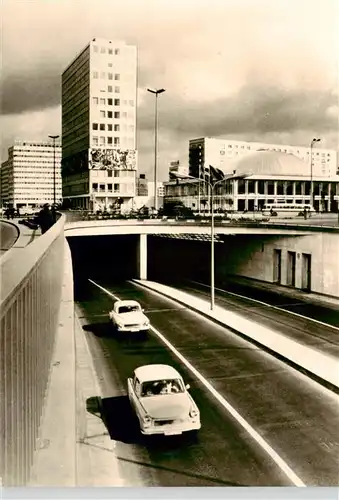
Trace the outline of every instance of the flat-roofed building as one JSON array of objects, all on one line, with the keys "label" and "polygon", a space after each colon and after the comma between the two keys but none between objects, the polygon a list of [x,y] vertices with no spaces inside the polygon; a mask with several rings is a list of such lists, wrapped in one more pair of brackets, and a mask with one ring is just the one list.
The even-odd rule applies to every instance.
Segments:
[{"label": "flat-roofed building", "polygon": [[93,38],[90,42],[62,74],[62,166],[63,196],[73,208],[109,208],[122,201],[122,210],[129,208],[136,191],[137,152],[136,147],[137,79],[137,50],[135,46],[129,45],[122,41]]},{"label": "flat-roofed building", "polygon": [[[279,153],[291,154],[304,161],[304,175],[311,176],[312,169],[312,176],[334,177],[337,172],[337,151],[333,150],[314,147],[306,147],[256,142],[236,141],[238,140],[204,137],[189,141],[189,174],[194,177],[202,177],[204,169],[211,165],[224,171],[230,173],[236,168],[235,166],[240,159],[256,151],[271,151]],[[311,151],[312,153],[312,163],[311,160]]]},{"label": "flat-roofed building", "polygon": [[[232,172],[226,175],[226,180],[219,182],[214,187],[214,210],[250,211],[261,210],[265,205],[278,203],[293,204],[310,204],[318,211],[337,212],[339,199],[339,175],[320,174],[319,168],[313,176],[311,181],[307,167],[307,162],[290,153],[271,151],[256,151],[239,157],[237,161],[232,163]],[[164,203],[182,202],[185,206],[198,213],[210,209],[209,169],[205,167],[204,176],[200,181],[196,178],[192,179],[178,179],[164,183],[165,191]]]},{"label": "flat-roofed building", "polygon": [[[9,205],[19,209],[23,207],[39,207],[46,203],[52,204],[54,201],[54,187],[56,203],[60,203],[62,199],[61,192],[61,145],[56,142],[55,149],[52,141],[22,141],[16,140],[13,146],[8,149],[8,159],[1,166],[1,199],[3,205]],[[55,185],[54,182],[54,166],[55,168]]]}]

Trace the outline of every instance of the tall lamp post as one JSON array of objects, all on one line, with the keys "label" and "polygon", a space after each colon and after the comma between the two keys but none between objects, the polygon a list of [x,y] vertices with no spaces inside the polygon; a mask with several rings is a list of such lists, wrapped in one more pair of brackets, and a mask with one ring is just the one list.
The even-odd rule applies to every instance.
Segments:
[{"label": "tall lamp post", "polygon": [[158,124],[158,105],[157,103],[158,99],[158,95],[166,91],[164,90],[166,89],[148,89],[147,87],[147,91],[153,94],[155,94],[155,118],[154,133],[155,139],[154,162],[154,205],[156,212],[158,208],[157,183],[157,146]]},{"label": "tall lamp post", "polygon": [[48,137],[52,139],[53,141],[53,203],[55,209],[56,203],[56,171],[55,152],[55,142],[59,137],[59,135],[49,135]]},{"label": "tall lamp post", "polygon": [[311,208],[313,205],[313,201],[314,203],[313,196],[313,154],[312,156],[313,146],[314,144],[321,141],[321,139],[319,138],[313,138],[310,144],[310,202]]},{"label": "tall lamp post", "polygon": [[234,174],[225,176],[225,177],[219,180],[214,182],[208,181],[204,179],[188,176],[191,179],[195,179],[200,182],[203,182],[209,186],[210,194],[211,223],[211,248],[210,271],[210,293],[211,291],[210,300],[210,308],[213,312],[215,304],[215,267],[214,236],[214,232],[215,227],[214,220],[214,188],[219,184],[231,178],[234,178]]}]

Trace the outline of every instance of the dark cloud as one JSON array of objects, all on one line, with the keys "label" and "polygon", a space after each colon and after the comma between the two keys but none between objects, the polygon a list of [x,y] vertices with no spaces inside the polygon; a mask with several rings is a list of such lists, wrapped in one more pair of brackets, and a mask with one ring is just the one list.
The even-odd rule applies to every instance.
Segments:
[{"label": "dark cloud", "polygon": [[46,109],[60,104],[61,96],[61,72],[59,73],[57,69],[48,67],[44,68],[37,68],[33,71],[22,73],[15,73],[4,75],[2,81],[1,104],[1,112],[5,115],[12,115],[26,112]]},{"label": "dark cloud", "polygon": [[[276,87],[268,87],[246,86],[233,96],[209,102],[194,102],[186,101],[179,97],[170,97],[170,91],[159,100],[159,126],[180,133],[189,133],[191,137],[231,135],[240,134],[265,134],[269,132],[292,133],[297,130],[327,132],[336,129],[337,121],[334,115],[328,112],[332,107],[337,105],[337,97],[332,92],[324,93],[315,91],[306,93],[298,90],[288,90]],[[153,107],[148,101],[144,101],[139,112],[139,128],[151,131],[154,127],[154,112]]]}]

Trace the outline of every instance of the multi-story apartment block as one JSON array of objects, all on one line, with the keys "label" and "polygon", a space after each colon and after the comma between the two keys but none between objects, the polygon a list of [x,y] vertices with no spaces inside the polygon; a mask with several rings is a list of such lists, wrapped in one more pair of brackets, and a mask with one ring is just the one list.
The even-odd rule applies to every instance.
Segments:
[{"label": "multi-story apartment block", "polygon": [[137,50],[135,46],[128,45],[123,42],[94,38],[65,70],[62,75],[62,169],[63,197],[67,199],[72,207],[79,208],[109,207],[123,200],[123,208],[129,206],[136,193],[137,152],[136,147],[137,79]]},{"label": "multi-story apartment block", "polygon": [[52,142],[15,141],[14,145],[8,149],[8,159],[1,166],[1,199],[3,205],[10,205],[16,208],[27,207],[38,207],[46,203],[52,204],[55,200],[58,204],[61,200],[61,144],[55,143],[55,150]]},{"label": "multi-story apartment block", "polygon": [[[208,168],[209,164],[226,172],[231,173],[235,164],[240,158],[253,152],[265,150],[291,154],[305,161],[305,176],[311,176],[311,147],[307,147],[283,145],[271,144],[256,142],[249,142],[205,137],[189,141],[189,174],[194,177],[201,177],[204,168]],[[312,175],[315,177],[332,177],[336,175],[337,167],[337,151],[312,147]]]}]

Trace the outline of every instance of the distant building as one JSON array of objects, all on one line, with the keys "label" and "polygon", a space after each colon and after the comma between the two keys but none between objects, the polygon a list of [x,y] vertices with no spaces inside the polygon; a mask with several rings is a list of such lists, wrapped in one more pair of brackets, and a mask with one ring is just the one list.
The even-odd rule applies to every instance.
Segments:
[{"label": "distant building", "polygon": [[[164,183],[158,180],[157,184],[157,188],[158,208],[162,207],[163,202],[164,192]],[[155,207],[154,187],[154,181],[148,181],[148,189],[149,203],[151,207]]]},{"label": "distant building", "polygon": [[[306,162],[291,153],[267,151],[256,151],[238,158],[237,162],[233,162],[233,169],[228,179],[217,184],[214,190],[214,210],[250,211],[261,210],[265,204],[285,203],[290,204],[312,204],[317,211],[337,212],[339,201],[339,176],[335,175],[319,174],[319,167],[313,176],[311,185],[308,166]],[[164,183],[165,187],[165,194],[164,203],[171,202],[181,202],[187,207],[196,212],[210,210],[210,194],[209,186],[206,180],[207,168],[205,174],[205,182],[197,179],[179,179]]]},{"label": "distant building", "polygon": [[[138,181],[138,195],[134,198],[133,203],[133,208],[137,210],[142,207],[153,208],[155,207],[154,190],[154,181],[148,181],[145,174],[140,174]],[[163,205],[164,193],[164,183],[160,181],[157,182],[158,189],[157,193],[158,197],[158,209]]]},{"label": "distant building", "polygon": [[63,195],[73,208],[109,208],[123,200],[122,210],[130,208],[136,192],[136,179],[137,161],[136,138],[137,86],[137,50],[135,46],[116,41],[94,38],[65,70],[62,75],[62,173]]},{"label": "distant building", "polygon": [[178,160],[170,162],[169,171],[169,180],[171,180],[171,178],[177,178],[178,176],[182,176],[184,177],[189,175],[189,170],[187,166],[180,165],[180,161]]},{"label": "distant building", "polygon": [[[189,141],[189,174],[194,177],[203,177],[203,169],[211,165],[228,173],[233,171],[237,162],[241,158],[256,151],[274,151],[280,153],[292,154],[304,161],[304,174],[310,176],[311,166],[310,155],[311,147],[305,147],[262,143],[260,142],[249,142],[205,137]],[[314,176],[332,177],[336,175],[337,167],[337,151],[312,147],[312,172]]]},{"label": "distant building", "polygon": [[55,198],[57,203],[61,202],[61,145],[57,142],[54,149],[52,141],[15,141],[14,145],[8,149],[8,159],[1,166],[1,199],[2,205],[10,205],[16,208],[27,207],[38,207],[46,203],[52,204],[54,200],[54,152],[55,154]]},{"label": "distant building", "polygon": [[148,196],[148,182],[146,176],[146,174],[140,174],[137,180],[137,196]]}]

